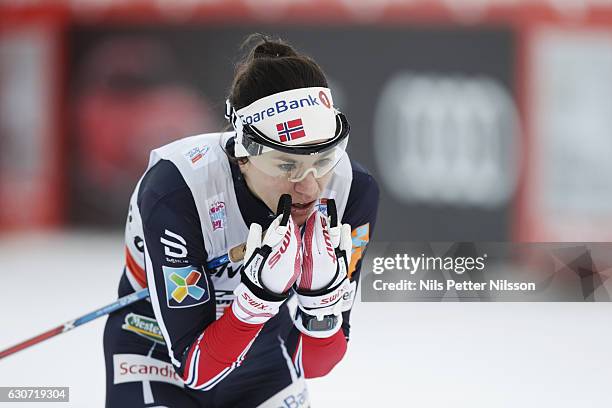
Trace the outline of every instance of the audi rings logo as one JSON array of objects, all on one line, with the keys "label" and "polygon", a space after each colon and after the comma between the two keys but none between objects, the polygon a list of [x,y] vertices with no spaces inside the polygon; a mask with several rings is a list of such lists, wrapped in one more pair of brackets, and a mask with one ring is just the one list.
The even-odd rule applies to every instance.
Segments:
[{"label": "audi rings logo", "polygon": [[417,75],[405,73],[395,77],[386,84],[380,98],[375,117],[375,148],[376,160],[386,188],[401,201],[485,207],[493,207],[504,204],[514,191],[517,176],[518,126],[517,113],[510,95],[497,81],[486,78],[438,77]]}]

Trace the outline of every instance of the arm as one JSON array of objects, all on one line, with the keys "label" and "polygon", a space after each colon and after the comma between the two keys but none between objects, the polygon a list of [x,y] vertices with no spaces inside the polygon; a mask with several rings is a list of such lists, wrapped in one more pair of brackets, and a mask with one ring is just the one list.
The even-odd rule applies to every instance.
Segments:
[{"label": "arm", "polygon": [[[350,325],[349,321],[352,302],[356,293],[360,272],[362,259],[376,222],[379,191],[375,180],[362,169],[356,169],[342,223],[351,225],[352,248],[348,270],[350,293],[345,295],[349,300],[342,313],[342,322],[341,329],[327,337],[320,338],[309,334],[307,330],[298,330],[295,326],[290,335],[288,343],[295,344],[294,363],[298,369],[303,371],[306,378],[314,378],[323,376],[330,372],[333,368],[343,357],[346,352],[349,337]],[[316,270],[312,273],[317,274]]]},{"label": "arm", "polygon": [[239,363],[254,340],[263,324],[248,324],[237,319],[230,307],[219,320],[215,320],[215,303],[213,283],[203,269],[206,259],[206,251],[204,247],[199,218],[192,195],[177,169],[170,162],[161,161],[148,172],[141,184],[138,197],[138,205],[143,223],[146,277],[151,294],[151,303],[165,340],[171,360],[176,370],[190,388],[210,389],[229,374]]}]

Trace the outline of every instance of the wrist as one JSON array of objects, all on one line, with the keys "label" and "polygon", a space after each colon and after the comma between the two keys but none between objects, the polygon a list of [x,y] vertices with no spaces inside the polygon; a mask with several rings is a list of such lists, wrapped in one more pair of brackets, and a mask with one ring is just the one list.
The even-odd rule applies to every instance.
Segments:
[{"label": "wrist", "polygon": [[294,322],[294,326],[302,333],[314,338],[329,338],[336,334],[341,328],[343,320],[342,314],[335,315],[335,314],[322,315],[316,316],[309,313],[298,307],[296,311]]},{"label": "wrist", "polygon": [[266,322],[271,318],[276,315],[287,297],[268,294],[263,291],[253,291],[242,281],[234,291],[235,298],[232,304],[232,310],[237,319],[245,323],[254,324],[262,324]]},{"label": "wrist", "polygon": [[307,291],[298,288],[296,291],[299,307],[306,313],[320,318],[327,315],[338,315],[345,310],[343,298],[346,293],[350,292],[350,281],[346,277],[335,282],[333,286],[317,291]]}]

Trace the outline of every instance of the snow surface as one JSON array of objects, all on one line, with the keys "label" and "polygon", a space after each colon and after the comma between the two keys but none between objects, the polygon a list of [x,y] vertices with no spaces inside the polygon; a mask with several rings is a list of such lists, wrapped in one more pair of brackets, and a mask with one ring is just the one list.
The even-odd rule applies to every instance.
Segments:
[{"label": "snow surface", "polygon": [[[605,303],[356,303],[351,320],[352,329],[348,355],[326,378],[308,381],[313,407],[548,407],[601,407],[610,405],[612,368],[612,306]],[[123,244],[121,234],[82,231],[57,233],[0,236],[0,289],[0,350],[107,304],[115,299],[118,280],[122,269]],[[102,333],[105,317],[0,361],[0,386],[70,386],[70,403],[53,403],[54,407],[103,407],[105,389],[102,344]],[[16,407],[39,407],[44,404],[18,403]],[[12,404],[0,403],[3,408]]]}]

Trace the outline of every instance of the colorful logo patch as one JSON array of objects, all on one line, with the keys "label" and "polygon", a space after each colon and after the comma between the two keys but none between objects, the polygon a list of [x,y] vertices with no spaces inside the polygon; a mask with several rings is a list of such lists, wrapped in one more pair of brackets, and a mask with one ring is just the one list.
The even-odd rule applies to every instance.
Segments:
[{"label": "colorful logo patch", "polygon": [[165,342],[156,319],[132,313],[126,315],[122,329],[132,332],[140,336],[160,344],[165,345]]},{"label": "colorful logo patch", "polygon": [[209,208],[209,216],[211,220],[213,231],[215,231],[218,229],[222,229],[225,227],[226,219],[226,212],[225,203],[222,201],[214,201]]},{"label": "colorful logo patch", "polygon": [[306,136],[301,118],[300,118],[276,124],[278,134],[280,142],[285,142],[300,138]]},{"label": "colorful logo patch", "polygon": [[205,303],[210,299],[210,294],[207,280],[200,271],[191,266],[180,268],[173,268],[164,266],[163,271],[166,289],[167,306],[171,308],[179,308],[190,307]]},{"label": "colorful logo patch", "polygon": [[356,228],[352,230],[351,237],[352,235],[352,253],[350,262],[348,275],[350,277],[356,269],[357,264],[362,257],[366,247],[369,241],[369,222]]}]

